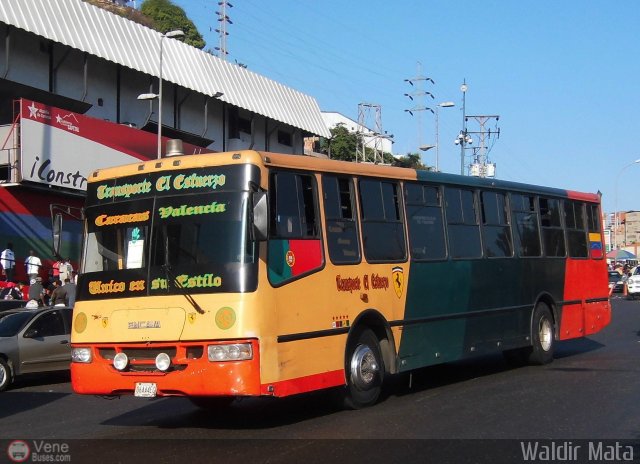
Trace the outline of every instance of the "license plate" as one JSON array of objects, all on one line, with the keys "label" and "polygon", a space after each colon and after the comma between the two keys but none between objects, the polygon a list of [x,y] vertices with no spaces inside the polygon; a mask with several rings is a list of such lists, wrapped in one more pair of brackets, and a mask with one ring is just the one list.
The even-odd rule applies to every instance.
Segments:
[{"label": "license plate", "polygon": [[157,383],[140,383],[140,382],[136,384],[134,396],[139,397],[156,397],[157,393]]}]

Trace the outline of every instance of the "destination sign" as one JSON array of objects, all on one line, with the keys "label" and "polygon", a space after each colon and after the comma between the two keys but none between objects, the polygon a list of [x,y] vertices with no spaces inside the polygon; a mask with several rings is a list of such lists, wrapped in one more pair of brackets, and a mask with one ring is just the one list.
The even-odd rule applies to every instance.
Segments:
[{"label": "destination sign", "polygon": [[259,185],[260,181],[260,171],[257,166],[237,165],[223,166],[157,172],[106,180],[98,182],[90,182],[87,189],[87,206],[109,203],[127,201],[152,197],[196,193],[205,193],[249,190],[251,183]]}]

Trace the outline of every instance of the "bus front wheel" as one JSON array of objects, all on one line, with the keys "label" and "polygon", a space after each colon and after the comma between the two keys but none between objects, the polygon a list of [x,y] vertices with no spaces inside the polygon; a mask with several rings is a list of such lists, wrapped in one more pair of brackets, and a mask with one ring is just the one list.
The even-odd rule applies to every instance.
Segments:
[{"label": "bus front wheel", "polygon": [[351,339],[348,345],[346,361],[346,392],[345,403],[348,408],[358,409],[372,405],[376,403],[380,395],[384,378],[384,368],[379,341],[373,331],[369,329],[364,329]]}]

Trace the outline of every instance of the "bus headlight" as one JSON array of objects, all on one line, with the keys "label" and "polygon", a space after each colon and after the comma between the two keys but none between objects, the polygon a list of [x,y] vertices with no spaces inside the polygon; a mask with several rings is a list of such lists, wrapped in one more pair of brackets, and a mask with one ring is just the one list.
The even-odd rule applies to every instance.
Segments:
[{"label": "bus headlight", "polygon": [[168,370],[171,364],[171,360],[168,354],[166,353],[160,353],[156,356],[155,360],[155,364],[157,369],[164,372]]},{"label": "bus headlight", "polygon": [[90,363],[92,360],[92,355],[91,348],[85,347],[74,347],[71,352],[72,362],[83,363]]},{"label": "bus headlight", "polygon": [[244,343],[242,344],[227,344],[209,345],[207,348],[209,361],[218,362],[229,361],[250,360],[253,356],[251,343]]},{"label": "bus headlight", "polygon": [[114,356],[113,360],[113,364],[114,368],[120,371],[122,371],[127,367],[128,363],[128,359],[127,355],[123,352],[119,352]]}]

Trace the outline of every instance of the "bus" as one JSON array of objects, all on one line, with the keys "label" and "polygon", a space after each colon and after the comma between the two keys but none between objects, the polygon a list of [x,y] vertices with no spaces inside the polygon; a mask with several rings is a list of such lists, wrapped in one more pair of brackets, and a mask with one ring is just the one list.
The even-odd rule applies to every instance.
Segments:
[{"label": "bus", "polygon": [[385,166],[252,151],[174,157],[94,171],[88,179],[81,272],[73,318],[71,379],[74,392],[93,395],[185,396],[202,407],[225,406],[238,397],[286,396],[335,387],[341,388],[348,407],[361,408],[378,402],[384,382],[399,372],[501,351],[511,362],[541,364],[552,362],[556,341],[591,335],[606,327],[611,317],[599,195],[496,180]]}]

